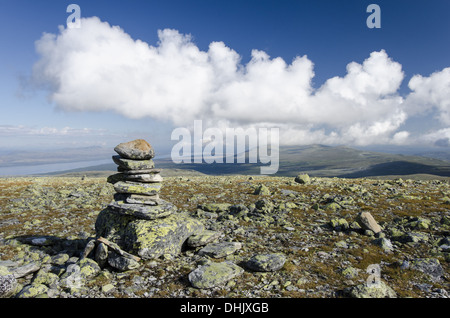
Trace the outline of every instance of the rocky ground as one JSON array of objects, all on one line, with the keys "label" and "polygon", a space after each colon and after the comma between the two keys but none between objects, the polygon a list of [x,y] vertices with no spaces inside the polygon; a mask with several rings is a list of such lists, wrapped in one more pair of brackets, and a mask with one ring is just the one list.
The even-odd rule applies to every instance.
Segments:
[{"label": "rocky ground", "polygon": [[[449,298],[450,224],[450,190],[448,180],[390,180],[312,178],[305,182],[286,177],[240,176],[193,176],[189,177],[166,177],[160,196],[204,223],[206,229],[221,232],[218,242],[240,243],[232,254],[214,257],[207,253],[198,253],[202,247],[184,249],[177,257],[164,256],[153,260],[141,260],[138,268],[121,272],[107,266],[100,268],[90,257],[80,261],[80,257],[88,241],[95,236],[95,222],[98,214],[112,199],[114,188],[103,178],[0,178],[0,276],[14,275],[18,283],[11,293],[11,297],[49,297],[53,298],[94,297],[285,297],[293,298],[386,297]],[[220,285],[210,288],[194,286],[188,277],[198,266],[225,262],[239,266],[239,274]],[[271,271],[257,271],[250,266],[253,255],[268,254],[284,255],[284,265]],[[376,234],[357,223],[358,213],[368,211],[381,226],[382,232]],[[82,272],[82,279],[75,285],[67,284],[68,272],[77,263]],[[375,277],[380,283],[375,290],[368,288],[368,280]]]}]

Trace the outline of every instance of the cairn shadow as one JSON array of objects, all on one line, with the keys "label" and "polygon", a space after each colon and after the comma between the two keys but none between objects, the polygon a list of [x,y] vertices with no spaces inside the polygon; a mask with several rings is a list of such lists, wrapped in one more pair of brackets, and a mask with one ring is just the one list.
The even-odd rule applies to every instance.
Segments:
[{"label": "cairn shadow", "polygon": [[41,251],[49,255],[56,255],[62,253],[68,254],[71,258],[73,256],[80,257],[87,243],[91,238],[68,239],[56,236],[46,235],[21,235],[5,240],[8,242],[16,241],[22,244],[25,244],[29,246],[31,251]]}]

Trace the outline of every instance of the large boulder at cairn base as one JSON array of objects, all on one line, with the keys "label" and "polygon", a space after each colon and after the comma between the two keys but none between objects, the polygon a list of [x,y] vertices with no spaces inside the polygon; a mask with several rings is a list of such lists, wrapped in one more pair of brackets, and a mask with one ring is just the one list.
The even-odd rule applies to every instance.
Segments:
[{"label": "large boulder at cairn base", "polygon": [[146,141],[142,139],[137,139],[135,140],[117,145],[114,149],[121,157],[127,159],[140,160],[144,160],[153,158],[155,154],[154,150],[150,144]]},{"label": "large boulder at cairn base", "polygon": [[165,254],[174,255],[180,253],[183,245],[190,236],[204,232],[204,225],[199,221],[190,217],[184,213],[173,213],[167,217],[153,220],[149,220],[137,219],[131,216],[118,214],[110,209],[104,209],[98,216],[95,226],[97,237],[101,236],[117,244],[123,249],[132,254],[137,255],[144,259],[155,259]]}]

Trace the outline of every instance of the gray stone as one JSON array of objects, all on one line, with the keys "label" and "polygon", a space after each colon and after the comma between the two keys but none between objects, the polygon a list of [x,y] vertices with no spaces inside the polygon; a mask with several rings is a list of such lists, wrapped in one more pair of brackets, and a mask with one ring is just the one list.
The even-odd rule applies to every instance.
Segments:
[{"label": "gray stone", "polygon": [[102,269],[105,265],[107,261],[108,257],[108,247],[106,244],[99,242],[97,245],[94,258],[95,260]]},{"label": "gray stone", "polygon": [[436,282],[441,280],[441,278],[444,274],[444,271],[438,259],[432,258],[419,258],[410,262],[409,267],[412,269],[420,271],[426,274],[430,277],[431,280]]},{"label": "gray stone", "polygon": [[217,231],[206,230],[202,232],[189,237],[187,241],[187,245],[190,247],[197,247],[207,245],[207,244],[212,242],[218,238],[222,233],[218,231]]},{"label": "gray stone", "polygon": [[61,287],[66,288],[80,288],[84,283],[83,279],[82,279],[80,266],[77,264],[70,264],[67,268],[65,272],[61,275],[60,282]]},{"label": "gray stone", "polygon": [[118,254],[112,251],[111,251],[108,256],[107,260],[109,265],[114,268],[120,271],[124,271],[138,268],[141,265],[137,261]]},{"label": "gray stone", "polygon": [[283,254],[279,253],[274,253],[270,254],[260,254],[252,256],[248,261],[246,265],[249,269],[256,271],[269,272],[278,270],[282,268],[286,262],[286,258]]},{"label": "gray stone", "polygon": [[121,204],[126,203],[132,204],[151,205],[161,205],[165,203],[165,201],[161,199],[160,199],[158,194],[149,196],[147,195],[128,194],[116,193],[114,196],[114,200],[119,203]]},{"label": "gray stone", "polygon": [[155,154],[154,150],[150,144],[146,141],[142,139],[138,139],[125,143],[121,143],[114,148],[114,149],[121,157],[134,160],[144,160],[153,158]]},{"label": "gray stone", "polygon": [[101,270],[100,266],[92,259],[89,258],[85,258],[81,260],[78,263],[80,267],[80,273],[81,277],[85,279],[95,277]]},{"label": "gray stone", "polygon": [[380,280],[378,284],[371,284],[369,285],[365,283],[357,286],[352,287],[348,292],[348,295],[353,298],[396,298],[397,296],[396,292],[392,288],[388,286],[382,281]]},{"label": "gray stone", "polygon": [[161,183],[142,183],[126,181],[119,181],[114,184],[114,188],[117,193],[135,194],[144,195],[154,195],[158,194],[161,188]]},{"label": "gray stone", "polygon": [[51,257],[50,263],[54,265],[62,265],[69,260],[70,256],[68,254],[64,253],[60,253],[60,254],[55,255]]},{"label": "gray stone", "polygon": [[13,274],[15,278],[19,278],[24,277],[39,270],[40,269],[40,265],[34,262],[32,262],[13,269],[11,269],[11,273]]},{"label": "gray stone", "polygon": [[122,158],[122,157],[117,155],[112,157],[113,161],[121,168],[125,170],[135,170],[152,169],[154,168],[154,164],[153,160],[149,159],[150,160],[134,160]]},{"label": "gray stone", "polygon": [[394,248],[391,241],[388,239],[383,237],[374,240],[373,243],[381,247],[384,251],[388,252],[392,252],[394,249]]},{"label": "gray stone", "polygon": [[125,175],[145,174],[158,174],[163,170],[161,169],[152,168],[150,169],[130,170],[126,170],[119,167],[117,168]]},{"label": "gray stone", "polygon": [[301,184],[309,184],[310,182],[310,178],[308,174],[300,174],[295,177],[294,181]]},{"label": "gray stone", "polygon": [[161,175],[159,174],[127,174],[124,179],[128,181],[140,182],[147,183],[158,183],[163,181],[163,179]]},{"label": "gray stone", "polygon": [[7,298],[11,297],[14,293],[17,286],[17,281],[13,274],[9,272],[7,268],[2,266],[1,268],[0,266],[0,298]]},{"label": "gray stone", "polygon": [[370,213],[368,212],[361,212],[358,217],[358,221],[360,224],[364,229],[373,231],[375,233],[381,232],[382,230],[381,228]]},{"label": "gray stone", "polygon": [[242,274],[244,271],[241,267],[231,262],[226,261],[219,263],[211,262],[205,265],[199,267],[193,271],[188,275],[188,278],[193,287],[201,289],[207,289],[212,288],[218,286],[222,286],[230,280]]},{"label": "gray stone", "polygon": [[198,252],[198,254],[202,256],[204,255],[209,256],[215,258],[222,258],[235,252],[240,249],[241,249],[242,245],[240,242],[221,242],[219,243],[211,243],[207,245]]},{"label": "gray stone", "polygon": [[409,232],[397,238],[400,242],[405,243],[416,243],[427,242],[429,238],[427,234],[419,232]]},{"label": "gray stone", "polygon": [[254,194],[259,195],[270,195],[271,193],[269,189],[264,185],[262,185],[264,184],[260,185],[255,189]]},{"label": "gray stone", "polygon": [[112,211],[124,215],[129,215],[139,219],[150,220],[167,217],[171,214],[176,212],[178,208],[166,201],[162,204],[153,206],[149,205],[122,203],[115,201],[108,205],[108,208]]},{"label": "gray stone", "polygon": [[46,285],[42,284],[31,284],[26,286],[21,290],[17,296],[19,298],[34,298],[43,294],[46,294],[49,288]]}]

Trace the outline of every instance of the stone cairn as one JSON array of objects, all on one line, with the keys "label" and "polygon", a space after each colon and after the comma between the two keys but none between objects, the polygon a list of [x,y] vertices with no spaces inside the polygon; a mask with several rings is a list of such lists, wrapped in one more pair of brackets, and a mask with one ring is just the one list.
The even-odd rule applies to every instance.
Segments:
[{"label": "stone cairn", "polygon": [[[113,161],[118,165],[118,173],[109,177],[108,182],[113,184],[115,190],[114,199],[106,208],[99,213],[95,224],[96,238],[89,241],[82,255],[82,259],[92,255],[100,268],[107,264],[116,269],[123,271],[140,267],[140,260],[156,259],[162,256],[170,258],[180,253],[184,246],[197,249],[197,255],[215,258],[223,258],[241,249],[242,244],[238,242],[215,242],[223,233],[204,229],[204,224],[196,218],[189,216],[187,212],[179,211],[175,205],[160,198],[159,193],[162,186],[163,179],[160,174],[161,170],[156,169],[152,160],[155,154],[153,149],[145,140],[140,139],[120,144],[113,149],[119,154],[113,157]],[[230,261],[209,262],[194,269],[188,276],[192,286],[198,288],[210,288],[224,284],[229,280],[242,274],[244,270],[239,266]],[[284,265],[285,259],[284,255],[274,254],[252,256],[248,263],[248,267],[254,271],[272,271],[280,269]]]},{"label": "stone cairn", "polygon": [[153,160],[155,154],[151,145],[144,140],[139,139],[125,143],[121,143],[113,149],[119,154],[112,157],[113,161],[118,165],[118,173],[109,177],[107,181],[113,185],[115,190],[114,199],[106,208],[100,212],[95,223],[96,239],[89,242],[84,252],[84,256],[92,254],[99,265],[103,266],[107,263],[116,269],[123,270],[138,268],[140,259],[154,259],[159,257],[178,254],[186,240],[195,234],[201,234],[204,230],[204,225],[198,220],[190,217],[184,212],[179,211],[175,205],[160,198],[159,193],[162,186],[163,179],[160,174],[161,170],[155,168]]}]

